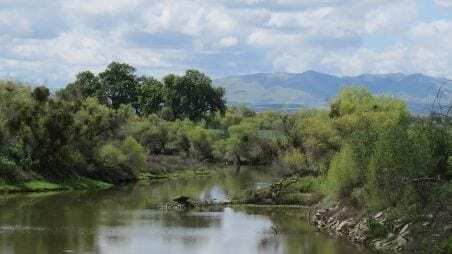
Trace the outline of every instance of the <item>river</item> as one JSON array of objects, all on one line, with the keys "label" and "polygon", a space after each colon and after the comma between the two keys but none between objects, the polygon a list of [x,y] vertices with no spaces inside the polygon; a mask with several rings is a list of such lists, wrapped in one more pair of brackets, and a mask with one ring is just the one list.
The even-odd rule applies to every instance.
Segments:
[{"label": "river", "polygon": [[40,254],[85,253],[125,254],[129,253],[182,254],[202,253],[211,254],[281,253],[294,254],[368,254],[372,252],[318,232],[303,219],[306,213],[306,209],[282,207],[229,207],[206,210],[180,211],[164,211],[159,209],[159,205],[179,195],[187,195],[196,198],[223,201],[234,195],[241,195],[249,188],[259,188],[267,185],[273,176],[262,170],[245,170],[240,172],[228,171],[215,176],[178,180],[164,181],[99,191],[81,192],[39,193],[8,195],[0,196],[0,253]]}]

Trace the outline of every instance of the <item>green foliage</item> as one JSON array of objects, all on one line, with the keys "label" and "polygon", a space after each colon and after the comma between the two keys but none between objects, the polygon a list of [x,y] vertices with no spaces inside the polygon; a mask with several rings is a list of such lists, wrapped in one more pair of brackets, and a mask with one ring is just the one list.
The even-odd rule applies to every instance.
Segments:
[{"label": "green foliage", "polygon": [[177,76],[172,74],[167,76],[163,79],[164,83],[164,118],[171,120],[188,118],[191,120],[198,121],[217,111],[223,113],[225,112],[226,108],[225,102],[223,97],[225,92],[222,88],[216,88],[212,86],[212,82],[210,78],[201,72],[194,70],[187,70],[184,76]]},{"label": "green foliage", "polygon": [[32,97],[37,101],[42,103],[47,101],[50,95],[49,89],[47,87],[39,86],[34,89],[32,93]]},{"label": "green foliage", "polygon": [[449,237],[441,242],[439,248],[441,249],[437,252],[440,253],[452,253],[452,236],[449,236]]},{"label": "green foliage", "polygon": [[369,166],[368,183],[367,187],[370,195],[371,204],[379,208],[384,207],[409,206],[413,203],[424,207],[428,198],[425,194],[427,193],[429,187],[425,185],[422,179],[433,177],[437,174],[438,166],[437,162],[438,158],[432,148],[434,148],[434,140],[429,139],[429,134],[415,126],[411,128],[401,126],[397,128],[388,129],[382,132],[375,146]]},{"label": "green foliage", "polygon": [[72,83],[68,84],[65,89],[58,91],[57,94],[60,98],[67,100],[80,100],[85,99],[89,97],[101,97],[101,85],[97,76],[89,71],[84,71],[76,75],[76,80]]},{"label": "green foliage", "polygon": [[123,142],[109,142],[101,146],[96,153],[96,159],[98,166],[98,170],[96,170],[96,174],[103,180],[109,182],[117,182],[134,180],[138,179],[138,173],[146,167],[146,154],[144,149],[133,137],[127,137]]},{"label": "green foliage", "polygon": [[342,140],[356,147],[356,152],[358,167],[365,169],[368,165],[374,145],[378,138],[378,133],[384,130],[407,124],[409,120],[409,114],[404,103],[399,100],[382,96],[373,96],[367,89],[358,87],[349,87],[342,90],[333,102],[331,106],[330,115],[333,121],[333,125]]},{"label": "green foliage", "polygon": [[25,189],[28,191],[50,191],[61,190],[62,188],[62,186],[58,184],[51,183],[46,181],[38,180],[31,180],[33,181],[28,181],[23,184],[24,189]]},{"label": "green foliage", "polygon": [[367,225],[369,229],[369,233],[370,237],[374,238],[382,238],[386,237],[389,232],[391,232],[390,228],[386,225],[377,221],[373,218],[369,218],[367,221]]},{"label": "green foliage", "polygon": [[308,164],[307,159],[303,152],[298,149],[291,149],[282,155],[281,162],[282,160],[283,164],[291,170],[297,172],[301,172],[305,173],[308,169]]},{"label": "green foliage", "polygon": [[249,118],[253,117],[257,114],[256,113],[247,108],[243,106],[239,107],[235,107],[229,108],[221,118],[220,120],[221,122],[221,126],[223,126],[226,128],[230,127],[230,126],[239,124],[244,118]]},{"label": "green foliage", "polygon": [[143,171],[146,167],[146,153],[144,148],[135,139],[131,137],[127,137],[123,142],[121,145],[121,148],[123,152],[126,157],[126,163],[128,166],[134,173],[136,176],[138,172]]},{"label": "green foliage", "polygon": [[226,156],[231,158],[232,160],[236,160],[239,164],[243,160],[242,157],[249,159],[251,158],[251,153],[252,145],[257,139],[257,135],[258,129],[255,123],[250,121],[242,122],[240,124],[229,127],[228,132],[230,137],[226,141],[226,148],[227,152]]},{"label": "green foliage", "polygon": [[302,111],[295,116],[296,122],[294,126],[296,135],[292,134],[293,140],[297,140],[296,143],[299,143],[307,157],[308,163],[311,170],[319,172],[321,174],[326,174],[330,162],[335,153],[340,149],[340,138],[337,132],[333,126],[333,122],[329,117],[327,111]]},{"label": "green foliage", "polygon": [[188,131],[193,128],[194,128],[195,124],[187,119],[183,120],[177,120],[168,124],[168,132],[169,142],[167,146],[167,151],[174,153],[182,153],[185,155],[189,155],[190,151],[191,145],[188,135]]},{"label": "green foliage", "polygon": [[139,121],[134,121],[127,125],[125,132],[131,135],[139,141],[150,153],[155,154],[159,154],[164,153],[168,150],[169,136],[169,124],[165,121],[161,119],[154,115],[151,115]]},{"label": "green foliage", "polygon": [[164,104],[163,97],[164,96],[163,85],[160,81],[153,78],[143,77],[139,79],[140,84],[139,86],[140,88],[138,98],[138,105],[139,111],[141,115],[148,115],[160,112]]},{"label": "green foliage", "polygon": [[100,73],[99,73],[98,77],[100,85],[100,89],[97,93],[99,100],[105,104],[110,106],[116,109],[122,104],[136,104],[138,97],[138,83],[137,78],[135,75],[135,68],[127,64],[115,62],[111,62],[108,66],[106,70]]},{"label": "green foliage", "polygon": [[151,77],[144,76],[140,77],[136,76],[134,67],[124,63],[113,62],[108,65],[106,70],[96,75],[89,71],[85,71],[77,74],[76,79],[73,83],[68,84],[66,88],[57,92],[58,97],[64,100],[77,101],[85,100],[89,97],[97,98],[99,102],[113,109],[118,109],[122,105],[130,104],[139,115],[144,115],[157,114],[168,120],[183,119],[188,118],[194,121],[198,121],[211,118],[219,111],[222,115],[226,110],[226,106],[224,98],[225,91],[219,87],[214,87],[210,78],[201,72],[194,70],[187,70],[184,76],[179,76],[171,74],[163,78],[163,83],[158,80]]},{"label": "green foliage", "polygon": [[327,192],[337,198],[343,198],[349,196],[352,192],[354,188],[360,185],[360,175],[361,173],[358,167],[356,160],[356,155],[354,151],[349,144],[341,148],[340,152],[335,155],[332,160],[330,168],[328,172],[326,183]]},{"label": "green foliage", "polygon": [[294,188],[298,191],[304,193],[320,192],[323,179],[321,177],[307,176],[306,177],[302,177],[297,179],[297,181],[291,186]]},{"label": "green foliage", "polygon": [[217,133],[213,130],[206,129],[199,126],[196,126],[188,131],[188,139],[191,143],[193,152],[199,159],[204,160],[213,160],[213,145],[215,141],[218,137]]}]

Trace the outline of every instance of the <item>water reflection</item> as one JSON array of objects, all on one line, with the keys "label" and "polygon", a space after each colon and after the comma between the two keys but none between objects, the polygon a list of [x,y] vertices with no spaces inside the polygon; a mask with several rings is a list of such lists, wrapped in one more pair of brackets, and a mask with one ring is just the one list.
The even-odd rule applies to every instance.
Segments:
[{"label": "water reflection", "polygon": [[161,203],[181,194],[207,199],[222,201],[233,195],[238,195],[246,189],[256,187],[254,182],[263,182],[271,176],[253,171],[241,170],[239,176],[233,172],[214,178],[203,178],[179,181],[156,183],[150,186],[131,186],[113,190],[93,192],[78,192],[51,194],[35,194],[4,196],[0,197],[0,253],[50,253],[185,253],[291,253],[347,254],[368,253],[341,241],[334,240],[322,234],[317,233],[302,219],[303,211],[298,209],[237,207],[213,210],[184,212],[164,212],[156,208]]}]

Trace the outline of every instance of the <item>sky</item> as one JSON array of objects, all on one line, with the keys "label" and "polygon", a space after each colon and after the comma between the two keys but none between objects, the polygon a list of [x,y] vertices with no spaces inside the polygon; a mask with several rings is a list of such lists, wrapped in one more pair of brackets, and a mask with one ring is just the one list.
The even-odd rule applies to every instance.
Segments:
[{"label": "sky", "polygon": [[422,73],[435,76],[452,78],[452,0],[121,0],[0,0],[0,77],[60,87],[73,80],[76,73],[84,70],[101,71],[112,61],[126,62],[136,67],[138,73],[159,77],[169,73],[181,74],[188,68],[198,69],[214,77],[262,72],[300,72],[312,70],[338,75],[358,75],[364,73]]}]

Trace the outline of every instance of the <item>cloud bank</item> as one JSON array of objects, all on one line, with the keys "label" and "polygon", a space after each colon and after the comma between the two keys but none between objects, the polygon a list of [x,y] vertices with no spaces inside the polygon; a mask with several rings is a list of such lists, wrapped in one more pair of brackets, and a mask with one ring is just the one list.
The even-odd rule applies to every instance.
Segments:
[{"label": "cloud bank", "polygon": [[364,73],[419,72],[439,76],[452,77],[452,16],[440,14],[451,10],[452,0],[434,0],[427,7],[414,0],[240,0],[90,0],[0,0],[0,77],[9,77],[37,83],[46,83],[52,86],[64,86],[78,72],[85,69],[102,70],[110,61],[124,61],[137,67],[139,72],[157,76],[170,72],[180,73],[188,68],[196,68],[216,77],[234,74],[261,72],[300,72],[311,69],[342,75],[352,75]]}]

